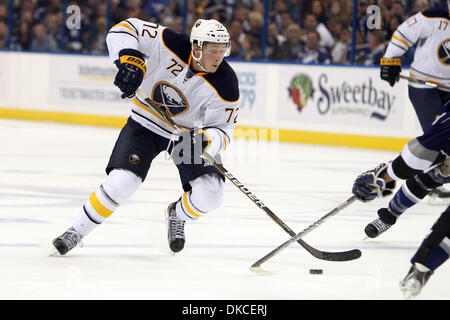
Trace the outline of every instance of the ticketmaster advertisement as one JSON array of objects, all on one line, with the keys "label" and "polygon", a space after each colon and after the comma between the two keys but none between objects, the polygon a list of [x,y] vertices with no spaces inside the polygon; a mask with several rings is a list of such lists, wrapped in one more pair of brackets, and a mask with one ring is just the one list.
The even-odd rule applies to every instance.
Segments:
[{"label": "ticketmaster advertisement", "polygon": [[54,55],[51,60],[51,64],[49,81],[50,81],[48,96],[51,104],[65,105],[69,110],[76,106],[78,111],[85,113],[93,113],[111,115],[128,115],[130,103],[120,98],[120,92],[113,84],[117,69],[106,56],[101,56],[97,57],[93,56],[84,57],[80,56]]}]

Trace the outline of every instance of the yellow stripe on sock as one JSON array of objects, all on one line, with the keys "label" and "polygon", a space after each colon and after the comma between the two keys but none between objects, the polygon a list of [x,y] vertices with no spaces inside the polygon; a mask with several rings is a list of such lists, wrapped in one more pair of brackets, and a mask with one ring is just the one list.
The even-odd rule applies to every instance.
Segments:
[{"label": "yellow stripe on sock", "polygon": [[190,214],[198,218],[202,216],[198,214],[193,211],[189,206],[187,202],[187,194],[186,191],[183,195],[183,202],[185,207]]},{"label": "yellow stripe on sock", "polygon": [[113,212],[104,206],[99,200],[95,193],[95,192],[90,196],[89,201],[96,212],[100,215],[105,218],[108,218]]}]

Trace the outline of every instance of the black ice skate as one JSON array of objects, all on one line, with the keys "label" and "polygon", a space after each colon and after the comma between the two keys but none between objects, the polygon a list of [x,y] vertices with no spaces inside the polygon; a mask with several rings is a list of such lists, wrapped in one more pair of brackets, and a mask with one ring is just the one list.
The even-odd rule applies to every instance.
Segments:
[{"label": "black ice skate", "polygon": [[387,230],[396,222],[396,217],[386,208],[382,208],[378,210],[378,212],[379,218],[376,219],[370,223],[365,227],[364,231],[369,238],[375,238],[386,231]]},{"label": "black ice skate", "polygon": [[57,251],[60,255],[64,255],[79,244],[81,245],[81,242],[82,236],[72,227],[65,232],[61,235],[55,239],[53,241],[53,245]]},{"label": "black ice skate", "polygon": [[185,239],[184,228],[185,222],[177,217],[175,208],[176,202],[171,204],[170,204],[166,210],[166,219],[168,235],[168,241],[170,249],[173,253],[179,252],[184,249]]},{"label": "black ice skate", "polygon": [[[429,278],[433,273],[433,271],[429,270],[425,267],[420,265],[418,268],[417,262],[416,264],[412,265],[406,276],[400,283],[400,288],[404,295],[404,299],[409,299],[414,297],[418,295],[427,282]],[[420,271],[419,268],[420,268],[425,271]]]}]

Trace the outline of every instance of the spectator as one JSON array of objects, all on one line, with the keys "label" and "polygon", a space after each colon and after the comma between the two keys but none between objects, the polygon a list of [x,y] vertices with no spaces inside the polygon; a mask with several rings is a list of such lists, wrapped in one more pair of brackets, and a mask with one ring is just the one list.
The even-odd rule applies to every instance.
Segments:
[{"label": "spectator", "polygon": [[323,2],[319,0],[313,0],[311,3],[310,9],[310,13],[314,15],[319,23],[325,23],[326,21],[325,11],[324,9]]},{"label": "spectator", "polygon": [[286,33],[286,38],[284,54],[283,60],[289,60],[291,61],[295,60],[302,49],[303,45],[301,39],[302,39],[301,34],[301,30],[298,24],[292,23],[292,24],[288,26]]},{"label": "spectator", "polygon": [[287,0],[287,11],[290,13],[291,17],[295,23],[299,23],[300,19],[300,13],[298,9],[299,4],[300,0]]},{"label": "spectator", "polygon": [[346,28],[345,27],[343,22],[337,18],[333,18],[335,17],[331,18],[330,18],[327,23],[327,27],[330,33],[333,38],[334,42],[336,42],[338,38],[339,39],[342,29]]},{"label": "spectator", "polygon": [[254,2],[252,6],[252,10],[250,11],[261,13],[259,14],[264,15],[264,4],[261,0],[261,2]]},{"label": "spectator", "polygon": [[[178,23],[177,18],[181,18],[182,20],[182,14],[179,3],[177,1],[173,0],[169,0],[168,6],[166,7],[165,8],[161,15],[164,17],[168,17],[168,16],[173,18],[175,24],[177,24]],[[162,21],[161,19],[160,17],[160,21]]]},{"label": "spectator", "polygon": [[235,40],[242,44],[245,38],[245,36],[242,24],[240,20],[233,20],[228,28],[229,34],[230,34],[230,38]]},{"label": "spectator", "polygon": [[140,0],[127,0],[126,3],[126,7],[127,9],[126,14],[126,18],[137,18],[146,21],[150,21],[155,22],[156,18],[153,18],[143,10],[141,9],[142,1]]},{"label": "spectator", "polygon": [[345,0],[336,0],[331,2],[330,8],[331,9],[326,12],[327,17],[327,21],[332,18],[337,19],[344,22],[343,23],[348,27],[349,25],[350,27],[352,14],[349,5],[349,1]]},{"label": "spectator", "polygon": [[44,25],[40,24],[36,24],[33,29],[34,33],[34,37],[31,43],[31,49],[32,51],[41,52],[57,52],[58,50],[58,46],[55,39],[51,36],[47,34],[47,30],[45,29]]},{"label": "spectator", "polygon": [[95,16],[97,21],[99,18],[103,18],[107,19],[107,13],[108,15],[107,8],[107,4],[105,3],[98,3],[95,8]]},{"label": "spectator", "polygon": [[324,50],[319,47],[320,39],[320,34],[316,31],[310,31],[305,35],[307,36],[305,46],[298,55],[296,60],[305,63],[310,64],[314,64],[318,63],[327,64],[331,63],[331,58],[327,51]]},{"label": "spectator", "polygon": [[[311,14],[307,14],[305,17],[304,26],[307,32],[313,31],[317,31],[319,33],[320,37],[320,46],[325,48],[330,50],[333,46],[335,41],[333,37],[328,29],[323,23],[319,23],[315,15]],[[306,41],[306,32],[303,38],[303,41]]]},{"label": "spectator", "polygon": [[18,32],[13,38],[11,42],[11,49],[16,50],[30,50],[32,38],[31,30],[30,26],[26,21],[22,21],[19,26]]},{"label": "spectator", "polygon": [[5,22],[4,21],[0,21],[0,50],[6,48],[6,44],[8,36],[8,28]]},{"label": "spectator", "polygon": [[61,39],[61,28],[60,28],[62,20],[62,16],[60,12],[59,14],[49,14],[45,19],[44,23],[47,31],[49,35],[59,43]]},{"label": "spectator", "polygon": [[160,21],[161,21],[165,12],[165,8],[167,8],[169,4],[169,0],[151,0],[146,4],[144,8],[145,12],[151,16],[156,18]]},{"label": "spectator", "polygon": [[295,23],[293,18],[290,12],[286,11],[281,13],[281,23],[278,25],[280,32],[284,34],[286,31],[289,25],[293,24]]},{"label": "spectator", "polygon": [[285,21],[283,18],[283,14],[286,18],[287,14],[285,13],[289,13],[288,8],[286,1],[282,0],[275,0],[274,4],[273,4],[271,12],[269,14],[269,19],[271,22],[275,22],[277,25],[278,29],[284,32],[289,24],[293,22],[291,17],[290,21]]},{"label": "spectator", "polygon": [[380,63],[380,58],[382,58],[384,54],[386,47],[385,42],[384,44],[385,38],[384,31],[380,30],[374,30],[369,33],[369,47],[371,51],[370,52],[368,56],[367,56],[364,64],[367,65],[379,65]]},{"label": "spectator", "polygon": [[[368,27],[367,20],[368,22],[369,15],[367,14],[368,2],[367,0],[360,0],[358,9],[357,13],[358,25],[363,37],[363,41],[366,42],[367,38],[367,34],[369,30]],[[387,10],[382,10],[381,9],[382,13],[387,13],[391,11]]]},{"label": "spectator", "polygon": [[285,50],[284,43],[286,42],[286,38],[280,34],[276,23],[273,22],[269,24],[268,28],[266,46],[266,56],[268,60],[283,60],[284,57],[283,52]]},{"label": "spectator", "polygon": [[364,64],[370,52],[370,49],[367,43],[365,43],[363,34],[362,34],[361,30],[357,29],[355,32],[356,36],[355,45],[355,63],[358,64]]},{"label": "spectator", "polygon": [[174,19],[174,21],[172,27],[175,31],[181,33],[183,30],[183,18],[180,16],[176,16]]},{"label": "spectator", "polygon": [[232,38],[231,41],[231,50],[230,54],[228,58],[230,59],[243,60],[244,58],[244,50],[242,47],[241,43],[237,40]]},{"label": "spectator", "polygon": [[394,15],[389,21],[386,25],[386,29],[387,39],[390,39],[395,31],[401,23],[402,23],[400,18],[399,17]]},{"label": "spectator", "polygon": [[415,0],[412,8],[408,13],[407,15],[408,17],[413,15],[419,12],[425,11],[425,10],[429,9],[428,1],[426,0]]},{"label": "spectator", "polygon": [[7,8],[4,4],[0,4],[0,22],[5,22],[6,24],[7,18]]},{"label": "spectator", "polygon": [[351,49],[351,31],[347,28],[343,28],[341,31],[337,41],[332,49],[331,54],[333,64],[334,63],[342,64],[346,64],[349,63],[349,53]]},{"label": "spectator", "polygon": [[256,40],[250,35],[246,35],[244,40],[242,44],[242,48],[243,52],[242,57],[245,60],[250,61],[257,60],[261,58],[261,53],[260,48],[257,44]]},{"label": "spectator", "polygon": [[114,25],[125,19],[126,19],[126,12],[125,8],[120,5],[120,0],[112,0],[111,2],[111,6],[110,10],[111,14],[111,21],[112,25]]},{"label": "spectator", "polygon": [[404,14],[404,7],[401,1],[395,1],[392,6],[392,7],[391,11],[393,16],[391,18],[395,17],[399,18],[401,24],[403,22],[405,17]]},{"label": "spectator", "polygon": [[106,44],[105,40],[107,31],[107,21],[105,17],[99,17],[96,22],[96,33],[95,33],[90,46],[90,52],[98,54],[107,52]]},{"label": "spectator", "polygon": [[241,22],[244,32],[245,33],[247,33],[250,29],[250,27],[248,21],[248,9],[242,6],[240,6],[236,8],[234,14],[234,20],[237,20]]},{"label": "spectator", "polygon": [[261,46],[261,31],[264,24],[264,19],[262,15],[258,12],[252,12],[254,11],[250,12],[249,13],[248,17],[249,27],[250,27],[247,33],[247,34],[252,36],[255,40],[258,46]]}]

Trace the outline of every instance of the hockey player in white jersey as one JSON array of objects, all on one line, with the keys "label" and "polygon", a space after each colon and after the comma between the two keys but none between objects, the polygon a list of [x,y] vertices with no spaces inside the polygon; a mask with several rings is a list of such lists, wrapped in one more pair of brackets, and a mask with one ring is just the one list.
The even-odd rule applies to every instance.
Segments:
[{"label": "hockey player in white jersey", "polygon": [[[410,67],[410,76],[419,79],[450,86],[450,27],[449,10],[428,10],[414,15],[401,24],[395,31],[383,57],[380,62],[381,68],[380,74],[382,79],[388,81],[392,87],[398,81],[401,70],[401,58],[410,47],[415,46],[414,59]],[[408,90],[410,100],[414,108],[423,131],[427,129],[435,121],[436,117],[444,112],[443,106],[450,98],[450,92],[420,84],[410,82]],[[443,197],[450,197],[450,192],[441,186],[431,193],[435,196]],[[450,0],[447,1],[450,7]]]},{"label": "hockey player in white jersey", "polygon": [[[183,250],[185,241],[184,226],[186,220],[195,220],[221,205],[224,194],[224,177],[212,166],[206,164],[193,149],[202,147],[220,162],[220,152],[226,149],[234,130],[238,111],[239,89],[236,74],[224,59],[230,52],[230,37],[225,27],[216,20],[198,20],[194,25],[189,36],[159,25],[130,17],[111,28],[106,39],[111,61],[119,68],[114,83],[122,92],[122,98],[132,98],[131,115],[119,135],[106,168],[107,178],[86,201],[69,229],[52,242],[61,256],[73,248],[89,233],[108,218],[119,206],[133,195],[145,179],[153,159],[162,151],[168,151],[178,169],[182,186],[184,191],[178,200],[168,205],[166,212],[168,243],[173,253]],[[134,94],[139,87],[179,125],[188,131],[184,136],[173,136],[171,126],[148,106],[143,99]]]}]

